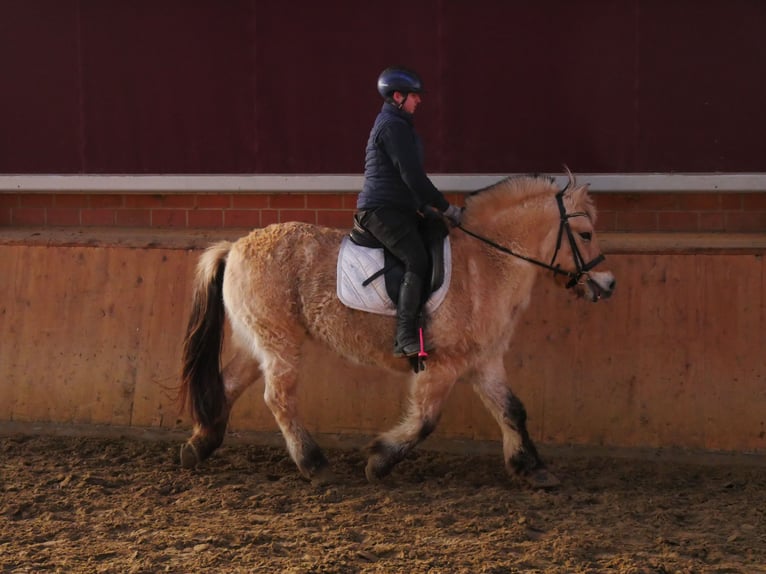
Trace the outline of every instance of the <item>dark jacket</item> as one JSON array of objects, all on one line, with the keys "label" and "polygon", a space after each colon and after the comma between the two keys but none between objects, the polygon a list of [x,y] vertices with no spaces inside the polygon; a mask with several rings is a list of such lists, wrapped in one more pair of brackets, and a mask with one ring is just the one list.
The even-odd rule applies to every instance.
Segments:
[{"label": "dark jacket", "polygon": [[366,149],[364,180],[364,185],[357,202],[357,209],[366,210],[384,206],[392,207],[408,211],[420,210],[424,205],[431,205],[443,212],[450,205],[441,192],[435,187],[426,174],[423,167],[423,149],[421,141],[414,129],[412,115],[398,109],[393,105],[385,103],[377,117],[371,130]]}]

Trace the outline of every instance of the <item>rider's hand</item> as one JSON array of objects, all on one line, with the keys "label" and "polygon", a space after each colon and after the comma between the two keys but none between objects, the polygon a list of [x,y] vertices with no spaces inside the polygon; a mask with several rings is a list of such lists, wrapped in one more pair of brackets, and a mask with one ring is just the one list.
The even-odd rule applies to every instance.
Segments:
[{"label": "rider's hand", "polygon": [[462,209],[454,205],[450,204],[444,212],[444,216],[450,221],[453,226],[459,226],[461,222],[462,216]]},{"label": "rider's hand", "polygon": [[429,205],[424,205],[420,210],[422,215],[426,219],[435,219],[439,220],[443,219],[444,215],[440,210],[433,206]]}]

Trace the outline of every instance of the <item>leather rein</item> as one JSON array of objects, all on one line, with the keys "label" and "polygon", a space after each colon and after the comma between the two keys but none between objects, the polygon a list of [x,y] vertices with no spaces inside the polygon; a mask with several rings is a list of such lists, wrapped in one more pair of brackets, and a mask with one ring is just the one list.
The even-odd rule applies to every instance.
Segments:
[{"label": "leather rein", "polygon": [[[582,216],[588,217],[586,212],[579,212],[567,213],[563,201],[564,192],[568,189],[568,185],[555,195],[560,215],[560,223],[555,251],[549,264],[516,252],[474,232],[467,229],[461,225],[456,226],[468,235],[473,237],[502,252],[551,271],[555,274],[565,275],[569,280],[566,285],[567,290],[578,284],[583,276],[587,276],[594,267],[605,260],[605,256],[600,254],[589,262],[585,262],[576,243],[573,232],[569,223],[570,218]],[[570,271],[561,269],[560,265],[553,265],[561,247],[565,231],[573,255],[576,271]]]}]

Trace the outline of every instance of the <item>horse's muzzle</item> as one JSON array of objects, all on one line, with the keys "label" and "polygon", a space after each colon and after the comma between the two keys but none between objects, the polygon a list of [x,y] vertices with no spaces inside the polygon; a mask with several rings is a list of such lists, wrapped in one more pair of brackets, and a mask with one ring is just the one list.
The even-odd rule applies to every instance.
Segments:
[{"label": "horse's muzzle", "polygon": [[585,280],[581,282],[577,285],[577,291],[579,295],[593,302],[597,302],[601,299],[607,299],[611,297],[616,287],[616,280],[611,272],[591,272],[585,275]]}]

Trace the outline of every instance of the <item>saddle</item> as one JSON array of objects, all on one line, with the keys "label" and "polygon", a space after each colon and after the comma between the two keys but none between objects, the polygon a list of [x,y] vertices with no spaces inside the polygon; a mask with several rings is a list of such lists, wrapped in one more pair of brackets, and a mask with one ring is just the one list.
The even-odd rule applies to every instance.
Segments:
[{"label": "saddle", "polygon": [[[437,292],[444,284],[445,276],[445,240],[449,234],[447,226],[442,219],[425,217],[419,225],[419,231],[426,247],[429,263],[428,281],[422,295],[423,299],[421,303],[425,303],[433,293]],[[351,241],[356,245],[367,248],[382,249],[384,254],[384,266],[361,282],[363,287],[367,286],[383,274],[387,294],[394,304],[398,303],[400,286],[405,271],[404,264],[384,247],[375,237],[360,224],[357,213],[354,217],[354,224],[349,236]]]}]

